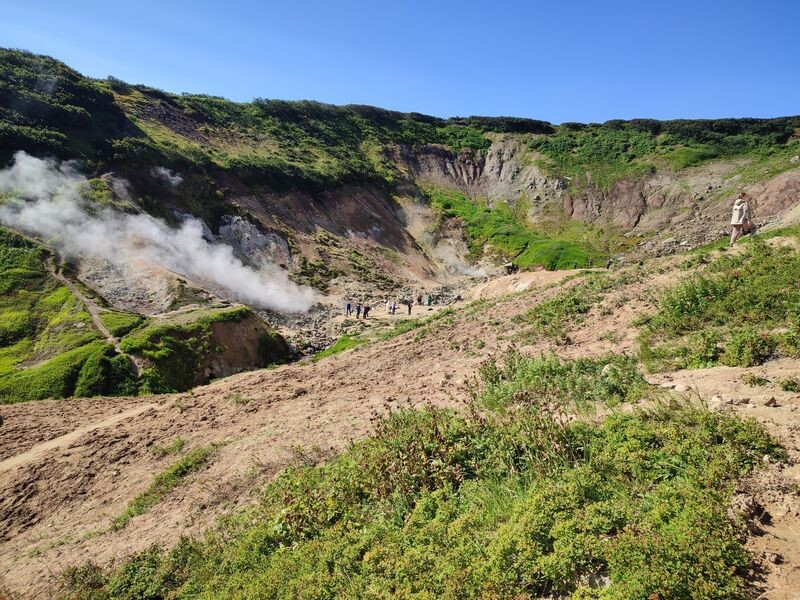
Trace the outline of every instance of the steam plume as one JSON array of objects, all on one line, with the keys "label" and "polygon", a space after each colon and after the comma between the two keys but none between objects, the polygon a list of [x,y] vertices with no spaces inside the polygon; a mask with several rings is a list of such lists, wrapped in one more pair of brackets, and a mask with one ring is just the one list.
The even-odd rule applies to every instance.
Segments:
[{"label": "steam plume", "polygon": [[177,230],[145,214],[130,215],[108,208],[99,208],[82,198],[79,191],[86,179],[79,174],[72,163],[39,159],[18,151],[10,168],[0,171],[0,194],[10,199],[0,203],[0,223],[32,235],[40,236],[66,256],[102,258],[123,269],[135,262],[148,261],[212,288],[224,290],[237,299],[259,307],[285,311],[303,311],[309,309],[314,300],[314,292],[309,288],[298,286],[289,280],[285,272],[274,265],[266,265],[257,271],[243,264],[228,245],[209,243],[203,236],[203,223],[195,218],[186,219]]}]

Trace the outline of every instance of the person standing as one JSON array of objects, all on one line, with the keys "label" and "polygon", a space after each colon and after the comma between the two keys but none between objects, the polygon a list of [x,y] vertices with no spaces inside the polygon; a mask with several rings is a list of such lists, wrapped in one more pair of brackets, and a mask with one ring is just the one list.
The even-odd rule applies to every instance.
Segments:
[{"label": "person standing", "polygon": [[352,305],[350,301],[349,300],[346,302],[345,309],[346,316],[350,316],[352,312]]},{"label": "person standing", "polygon": [[606,269],[609,271],[613,263],[613,258],[609,258],[606,265]]},{"label": "person standing", "polygon": [[406,301],[408,311],[408,315],[410,316],[412,312],[412,304],[414,303],[410,299]]},{"label": "person standing", "polygon": [[371,307],[370,306],[365,304],[363,308],[363,319],[367,319],[368,314],[371,309]]},{"label": "person standing", "polygon": [[359,319],[361,314],[362,308],[362,306],[360,302],[356,304],[356,319]]},{"label": "person standing", "polygon": [[396,311],[397,306],[396,301],[392,301],[391,310],[391,314],[394,315]]},{"label": "person standing", "polygon": [[729,246],[733,246],[739,237],[744,233],[754,234],[758,231],[752,220],[752,210],[750,204],[748,195],[744,192],[740,192],[733,205],[731,223],[731,233]]},{"label": "person standing", "polygon": [[576,260],[574,260],[573,265],[573,269],[577,269],[578,263],[578,261]]}]

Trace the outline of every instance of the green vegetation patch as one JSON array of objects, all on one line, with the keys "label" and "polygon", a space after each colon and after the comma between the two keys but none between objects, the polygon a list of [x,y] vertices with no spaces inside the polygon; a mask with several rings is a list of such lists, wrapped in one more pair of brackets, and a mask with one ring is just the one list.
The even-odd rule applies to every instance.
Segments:
[{"label": "green vegetation patch", "polygon": [[178,486],[189,475],[205,467],[211,459],[217,448],[214,444],[193,450],[171,465],[165,470],[155,476],[153,481],[147,490],[133,499],[122,514],[112,520],[112,530],[118,530],[124,528],[132,518],[143,514],[163,499],[171,491]]},{"label": "green vegetation patch", "polygon": [[[253,313],[246,306],[223,309],[209,309],[179,314],[167,320],[151,320],[147,325],[132,332],[123,339],[120,345],[123,351],[146,359],[153,366],[142,371],[140,389],[141,393],[164,393],[187,390],[202,380],[201,368],[208,357],[221,349],[211,346],[212,325],[216,323],[241,321]],[[263,365],[273,362],[285,360],[289,354],[288,346],[279,335],[265,331],[258,344],[259,359]]]},{"label": "green vegetation patch", "polygon": [[[600,124],[567,123],[558,127],[553,135],[534,137],[529,146],[546,157],[540,164],[551,174],[567,179],[571,187],[580,189],[590,185],[606,190],[622,179],[637,180],[653,173],[658,166],[679,170],[710,160],[745,156],[752,165],[744,168],[745,180],[761,180],[792,167],[788,157],[800,149],[800,142],[793,136],[800,123],[800,117],[783,117],[772,119],[738,119],[661,121],[642,119],[627,121],[615,120]],[[743,184],[740,176],[738,185]]]},{"label": "green vegetation patch", "polygon": [[532,342],[542,338],[548,338],[562,344],[569,342],[569,330],[583,319],[593,307],[597,306],[607,293],[616,286],[624,282],[624,276],[614,278],[604,274],[590,275],[583,281],[575,284],[559,292],[553,297],[538,303],[523,314],[515,317],[515,321],[528,327],[518,333],[517,338],[525,342]]},{"label": "green vegetation patch", "polygon": [[124,336],[143,323],[145,319],[140,315],[132,313],[127,313],[111,311],[100,312],[100,319],[104,326],[109,330],[111,334],[118,338]]},{"label": "green vegetation patch", "polygon": [[334,344],[318,353],[312,358],[313,363],[323,359],[340,353],[350,349],[355,348],[367,342],[367,340],[358,336],[350,335],[342,335]]},{"label": "green vegetation patch", "polygon": [[[743,525],[725,514],[737,479],[760,465],[765,454],[777,460],[784,455],[756,422],[691,408],[642,410],[609,416],[602,424],[562,421],[513,396],[526,384],[508,381],[505,390],[493,389],[491,402],[516,409],[509,411],[475,411],[462,415],[435,408],[397,412],[378,422],[375,435],[321,466],[289,468],[265,489],[258,506],[226,519],[198,540],[184,539],[170,552],[154,547],[131,557],[108,573],[90,563],[64,573],[74,597],[115,598],[149,597],[150,592],[165,597],[470,598],[506,597],[639,598],[746,598],[743,576],[750,559],[742,543]],[[632,378],[622,380],[614,395],[624,399],[640,384]],[[508,370],[507,378],[530,378],[530,369]],[[578,377],[591,377],[597,366],[577,367]],[[572,367],[560,364],[547,367],[572,373]]]},{"label": "green vegetation patch", "polygon": [[[791,356],[800,353],[800,253],[790,245],[770,244],[756,237],[738,253],[725,253],[710,262],[702,260],[705,265],[699,273],[683,281],[661,298],[657,313],[644,321],[640,337],[640,355],[650,369],[671,370],[679,368],[701,368],[721,363],[733,366],[753,366],[761,363],[777,351]],[[783,233],[791,239],[800,240],[797,234]]]},{"label": "green vegetation patch", "polygon": [[485,246],[489,246],[493,252],[523,268],[541,266],[550,270],[572,268],[576,264],[581,267],[587,266],[592,258],[597,265],[606,258],[605,254],[570,240],[551,238],[537,232],[525,221],[525,217],[515,212],[507,202],[497,202],[490,207],[484,200],[472,200],[455,190],[433,187],[428,187],[424,190],[430,199],[431,206],[444,217],[461,219],[468,239],[469,257],[475,261],[484,255]]},{"label": "green vegetation patch", "polygon": [[492,358],[481,366],[481,377],[484,383],[484,389],[480,399],[485,406],[494,410],[525,406],[537,405],[551,409],[555,408],[583,412],[590,410],[597,406],[614,407],[622,403],[632,403],[644,397],[649,387],[640,372],[635,358],[623,355],[611,354],[598,358],[585,358],[573,360],[562,360],[553,354],[535,357],[512,351],[501,361]]},{"label": "green vegetation patch", "polygon": [[0,227],[0,404],[48,398],[63,398],[75,395],[118,394],[136,393],[131,383],[133,376],[126,357],[117,356],[112,347],[105,342],[95,328],[88,313],[67,287],[48,275],[43,266],[45,252],[41,247]]}]

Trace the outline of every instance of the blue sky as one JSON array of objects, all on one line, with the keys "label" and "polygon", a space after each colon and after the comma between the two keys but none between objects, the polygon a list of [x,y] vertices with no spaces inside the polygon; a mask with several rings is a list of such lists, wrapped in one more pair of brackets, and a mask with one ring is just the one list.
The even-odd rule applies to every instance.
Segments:
[{"label": "blue sky", "polygon": [[763,117],[800,114],[800,3],[794,0],[550,1],[357,1],[353,0],[254,2],[240,0],[132,2],[4,0],[0,25],[0,46],[22,48],[56,57],[93,78],[111,75],[133,83],[143,83],[174,92],[204,92],[244,102],[255,97],[316,100],[338,104],[357,103],[444,116],[509,115],[563,121],[601,122],[613,118],[708,118],[748,116]]}]

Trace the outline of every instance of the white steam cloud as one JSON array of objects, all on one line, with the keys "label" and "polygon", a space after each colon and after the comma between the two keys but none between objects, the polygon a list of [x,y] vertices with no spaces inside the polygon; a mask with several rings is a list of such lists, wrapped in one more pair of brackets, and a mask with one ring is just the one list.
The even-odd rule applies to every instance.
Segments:
[{"label": "white steam cloud", "polygon": [[18,151],[10,168],[0,171],[0,195],[9,198],[0,203],[0,223],[31,235],[40,236],[66,256],[102,258],[123,269],[135,262],[148,261],[209,287],[224,290],[236,299],[259,307],[285,311],[306,311],[315,300],[315,293],[309,288],[298,286],[289,280],[287,274],[275,265],[266,265],[257,271],[244,265],[234,254],[230,245],[209,243],[203,236],[203,222],[193,218],[186,220],[177,230],[145,214],[130,215],[108,208],[99,208],[82,198],[79,191],[86,179],[77,172],[73,164],[39,159]]},{"label": "white steam cloud", "polygon": [[175,188],[183,182],[183,177],[172,170],[161,166],[157,166],[152,168],[150,172],[153,177],[162,181],[170,187]]},{"label": "white steam cloud", "polygon": [[433,254],[444,263],[447,268],[453,272],[459,273],[464,275],[480,277],[486,277],[488,274],[485,269],[474,267],[463,262],[459,256],[455,248],[446,243],[441,243],[433,249]]}]

